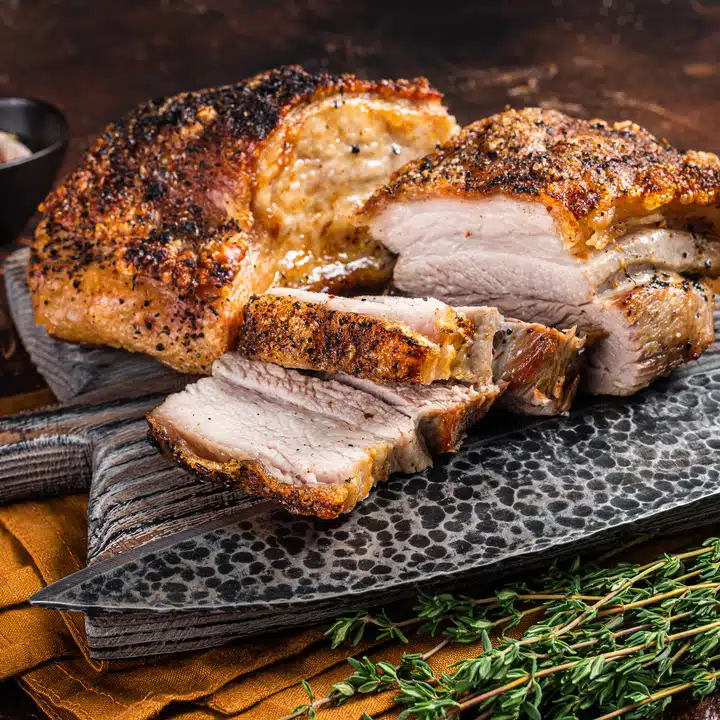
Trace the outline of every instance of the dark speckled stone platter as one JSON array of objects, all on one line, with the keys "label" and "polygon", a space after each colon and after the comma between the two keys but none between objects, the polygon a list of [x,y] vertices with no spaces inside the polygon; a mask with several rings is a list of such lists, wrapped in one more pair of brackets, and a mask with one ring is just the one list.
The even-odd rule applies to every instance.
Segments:
[{"label": "dark speckled stone platter", "polygon": [[0,447],[0,499],[19,493],[3,457],[21,457],[24,443],[44,436],[49,459],[39,477],[53,468],[53,448],[72,428],[85,445],[78,471],[90,482],[89,567],[46,588],[32,599],[37,605],[84,611],[93,654],[102,658],[135,656],[212,646],[234,638],[325,619],[351,606],[381,604],[424,587],[495,580],[499,574],[528,568],[556,556],[608,545],[629,534],[699,525],[720,518],[720,354],[716,345],[703,359],[629,399],[601,399],[577,408],[570,416],[537,421],[494,414],[487,417],[456,455],[443,456],[428,473],[396,477],[376,489],[354,512],[330,522],[291,516],[274,506],[204,484],[164,460],[145,439],[144,409],[152,400],[86,404],[4,421],[5,445]]}]

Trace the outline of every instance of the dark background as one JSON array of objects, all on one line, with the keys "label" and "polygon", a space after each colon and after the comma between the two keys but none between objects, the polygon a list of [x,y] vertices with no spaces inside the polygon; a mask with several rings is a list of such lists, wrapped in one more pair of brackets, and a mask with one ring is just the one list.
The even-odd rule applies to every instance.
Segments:
[{"label": "dark background", "polygon": [[[53,102],[67,113],[73,134],[65,170],[72,168],[91,139],[111,120],[147,98],[236,81],[261,70],[284,63],[300,63],[313,70],[348,71],[370,78],[428,76],[444,93],[451,109],[462,124],[510,106],[541,105],[576,115],[617,120],[630,118],[677,145],[720,152],[720,4],[719,0],[437,0],[253,1],[211,0],[0,0],[0,96],[37,96]],[[0,397],[43,389],[42,380],[34,373],[12,330],[4,299],[0,295]],[[0,685],[0,719],[36,716],[33,706],[10,684]],[[718,717],[712,707],[704,717]]]}]

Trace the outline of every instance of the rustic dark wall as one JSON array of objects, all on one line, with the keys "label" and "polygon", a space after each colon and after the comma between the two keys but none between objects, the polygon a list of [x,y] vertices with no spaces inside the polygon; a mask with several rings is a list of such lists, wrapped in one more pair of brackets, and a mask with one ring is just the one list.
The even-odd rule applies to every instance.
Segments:
[{"label": "rustic dark wall", "polygon": [[69,162],[75,162],[78,150],[108,121],[144,99],[187,89],[232,82],[267,67],[292,62],[372,76],[428,75],[443,91],[463,122],[509,105],[550,104],[578,114],[632,117],[679,142],[720,149],[717,121],[720,116],[720,5],[714,0],[636,0],[519,0],[511,1],[445,0],[441,2],[371,0],[351,2],[320,0],[273,0],[261,2],[223,0],[0,0],[0,94],[38,95],[55,102],[69,113],[75,140]]}]

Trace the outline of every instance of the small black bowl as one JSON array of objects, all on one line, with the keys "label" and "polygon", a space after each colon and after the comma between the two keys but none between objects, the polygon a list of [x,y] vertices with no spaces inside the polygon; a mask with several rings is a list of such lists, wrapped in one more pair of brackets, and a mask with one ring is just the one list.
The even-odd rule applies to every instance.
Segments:
[{"label": "small black bowl", "polygon": [[62,112],[52,105],[40,100],[25,98],[0,98],[0,130],[17,135],[21,141],[29,147],[33,154],[26,158],[0,165],[0,244],[9,243],[19,235],[39,205],[50,190],[62,164],[69,141],[69,129],[67,121]]}]

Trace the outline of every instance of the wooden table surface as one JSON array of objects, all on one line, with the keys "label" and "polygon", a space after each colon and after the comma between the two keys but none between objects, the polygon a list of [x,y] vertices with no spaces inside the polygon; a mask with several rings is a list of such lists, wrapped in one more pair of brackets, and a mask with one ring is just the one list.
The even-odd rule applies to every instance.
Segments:
[{"label": "wooden table surface", "polygon": [[[143,100],[188,89],[230,83],[267,68],[286,63],[300,63],[314,70],[351,71],[370,78],[427,75],[444,93],[451,109],[463,124],[509,106],[542,105],[587,118],[632,119],[678,145],[720,152],[720,2],[716,0],[447,0],[432,3],[415,0],[339,2],[328,0],[124,0],[115,3],[92,0],[0,0],[0,95],[40,96],[60,106],[69,117],[73,138],[64,171],[72,169],[90,140],[111,120]],[[6,301],[0,290],[0,413],[51,397],[18,342],[7,313]],[[0,720],[41,716],[28,700],[8,684],[0,685]],[[711,707],[704,717],[718,716]]]}]

